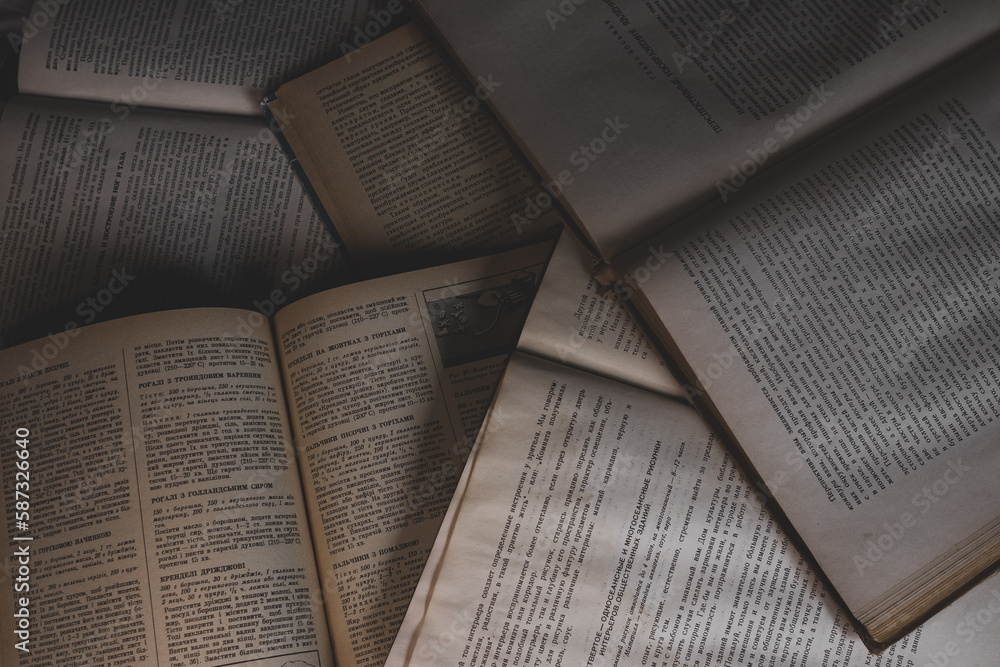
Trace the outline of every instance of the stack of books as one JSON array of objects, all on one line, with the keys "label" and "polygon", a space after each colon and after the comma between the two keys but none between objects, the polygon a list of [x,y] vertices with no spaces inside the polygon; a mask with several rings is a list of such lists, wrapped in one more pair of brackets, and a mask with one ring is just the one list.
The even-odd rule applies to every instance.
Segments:
[{"label": "stack of books", "polygon": [[8,188],[0,235],[0,422],[9,442],[4,449],[4,664],[333,666],[430,665],[992,665],[1000,649],[993,621],[1000,622],[1000,499],[990,482],[1000,465],[992,444],[1000,417],[998,268],[1000,264],[1000,125],[990,84],[999,57],[1000,8],[985,1],[755,5],[475,4],[419,0],[413,23],[402,5],[238,2],[34,5],[20,37],[20,92],[0,119],[0,184]]}]

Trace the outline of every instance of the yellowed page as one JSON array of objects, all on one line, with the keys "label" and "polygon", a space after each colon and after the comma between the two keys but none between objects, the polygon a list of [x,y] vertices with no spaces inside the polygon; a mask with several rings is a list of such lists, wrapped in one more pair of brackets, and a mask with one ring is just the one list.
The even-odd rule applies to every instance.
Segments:
[{"label": "yellowed page", "polygon": [[556,245],[518,343],[518,349],[547,359],[654,392],[686,400],[687,392],[669,370],[663,358],[652,345],[641,325],[631,314],[621,296],[612,289],[601,286],[592,275],[593,259],[574,236],[564,232]]},{"label": "yellowed page", "polygon": [[526,315],[552,244],[543,243],[493,256],[338,288],[296,303],[275,316],[305,484],[332,635],[339,667],[381,666],[399,626],[464,463]]},{"label": "yellowed page", "polygon": [[568,208],[607,260],[643,240],[714,197],[739,198],[747,182],[804,144],[960,52],[995,34],[1000,26],[1000,5],[993,0],[934,0],[907,2],[859,0],[792,0],[778,4],[737,0],[627,3],[619,2],[488,3],[457,0],[418,0],[418,4],[473,78],[490,75],[506,83],[489,98],[504,125],[549,180],[571,181],[564,189]]},{"label": "yellowed page", "polygon": [[233,665],[252,659],[261,667],[295,664],[333,667],[306,512],[269,327],[249,325],[247,310],[197,309],[134,317],[76,330],[61,349],[47,338],[0,352],[0,427],[4,433],[3,464],[5,566],[17,589],[1,596],[4,665]]},{"label": "yellowed page", "polygon": [[405,658],[414,639],[420,631],[428,605],[431,599],[431,592],[436,584],[442,558],[447,548],[452,530],[466,490],[473,465],[469,465],[468,461],[474,461],[483,438],[491,428],[490,416],[496,404],[496,394],[469,454],[467,461],[456,484],[453,496],[443,517],[440,528],[427,557],[427,562],[414,590],[403,619],[386,660],[386,664],[400,664]]},{"label": "yellowed page", "polygon": [[[994,82],[1000,53],[996,47],[916,89],[764,178],[740,203],[707,209],[680,239],[655,238],[627,255],[619,265],[630,290],[638,290],[707,392],[709,398],[849,607],[863,620],[910,594],[941,598],[971,576],[966,567],[985,569],[1000,556],[1000,497],[994,480],[1000,457],[995,444],[1000,434],[1000,382],[996,375],[1000,240],[994,229],[1000,210],[1000,126]],[[801,464],[789,471],[788,456]]]},{"label": "yellowed page", "polygon": [[20,47],[19,91],[26,93],[94,100],[110,104],[114,113],[124,113],[137,105],[258,116],[262,97],[282,83],[326,61],[362,46],[374,35],[386,31],[405,17],[401,0],[311,0],[304,2],[270,2],[266,0],[172,0],[148,2],[37,0],[28,18]]},{"label": "yellowed page", "polygon": [[512,247],[551,232],[561,224],[550,192],[543,189],[484,108],[485,100],[509,82],[486,78],[465,90],[447,60],[416,26],[411,24],[375,41],[361,51],[335,61],[280,88],[269,109],[289,130],[285,136],[352,256],[363,263],[397,256],[413,263],[415,258],[432,252],[436,264],[444,252],[457,257]]},{"label": "yellowed page", "polygon": [[[765,506],[768,498],[746,479],[691,408],[665,398],[520,353],[514,354],[424,575],[386,667],[480,666],[506,663],[510,667],[538,665],[772,665],[790,667],[813,665],[922,667],[929,664],[993,665],[1000,641],[991,626],[1000,610],[1000,577],[987,579],[958,603],[877,657],[870,655],[810,565],[781,530]],[[552,431],[546,447],[536,442]]]},{"label": "yellowed page", "polygon": [[22,96],[7,104],[0,124],[0,143],[10,149],[0,154],[0,184],[4,200],[0,236],[0,348],[118,316],[185,306],[228,306],[255,309],[266,317],[286,302],[344,281],[347,274],[336,245],[297,180],[273,134],[257,119],[197,115],[136,108],[123,119],[102,105]]}]

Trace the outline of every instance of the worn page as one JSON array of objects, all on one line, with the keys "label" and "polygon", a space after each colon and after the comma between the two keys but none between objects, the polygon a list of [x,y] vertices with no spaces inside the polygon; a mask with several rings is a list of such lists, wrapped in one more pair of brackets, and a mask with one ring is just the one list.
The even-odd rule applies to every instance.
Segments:
[{"label": "worn page", "polygon": [[627,308],[621,294],[600,284],[593,276],[593,259],[576,238],[564,232],[556,245],[518,343],[518,349],[555,361],[654,392],[686,400],[687,393],[668,368],[663,358],[651,344],[642,327]]},{"label": "worn page", "polygon": [[176,0],[154,2],[37,0],[18,46],[21,52],[18,84],[20,92],[95,100],[110,104],[113,113],[123,113],[139,105],[245,115],[259,115],[261,98],[280,84],[329,60],[364,46],[372,36],[401,23],[405,9],[399,0],[308,0],[304,2],[270,2],[266,0],[214,0],[207,2]]},{"label": "worn page", "polygon": [[339,667],[381,666],[416,584],[459,475],[527,313],[552,244],[545,243],[476,260],[346,286],[306,299],[278,313],[276,322],[298,446],[333,639]]},{"label": "worn page", "polygon": [[[159,666],[252,664],[262,667],[333,665],[303,496],[269,326],[248,327],[246,310],[196,309],[135,317],[73,331],[66,345],[50,356],[54,341],[43,339],[0,352],[0,428],[4,434],[3,473],[5,594],[1,598],[5,666],[150,664]],[[44,368],[33,367],[38,355],[50,359]]]},{"label": "worn page", "polygon": [[364,50],[335,61],[280,88],[268,108],[284,127],[286,138],[353,258],[365,263],[396,256],[412,263],[420,257],[439,263],[442,252],[457,256],[521,245],[560,226],[551,191],[545,190],[484,107],[485,100],[510,81],[485,78],[464,89],[456,72],[417,26],[411,24],[375,41]]},{"label": "worn page", "polygon": [[346,272],[339,251],[295,177],[273,135],[258,120],[136,109],[123,118],[101,105],[20,96],[6,107],[0,126],[0,144],[10,148],[0,155],[0,186],[4,193],[0,248],[0,346],[6,346],[113,317],[183,306],[242,306],[267,316],[288,301],[343,281]]},{"label": "worn page", "polygon": [[[1000,214],[1000,121],[995,82],[1000,53],[995,46],[980,59],[947,72],[768,176],[740,203],[708,209],[680,239],[655,238],[623,259],[619,267],[698,379],[717,358],[727,360],[727,370],[706,389],[710,402],[758,470],[840,594],[862,620],[899,594],[941,595],[971,575],[960,563],[983,569],[1000,556],[997,535],[1000,507],[994,472],[1000,468],[998,395],[1000,240],[994,226]],[[772,483],[789,456],[802,464],[793,475]]]},{"label": "worn page", "polygon": [[414,601],[386,666],[489,665],[651,665],[655,667],[723,664],[800,666],[815,665],[922,667],[928,664],[958,664],[983,667],[994,664],[1000,640],[988,625],[1000,609],[1000,580],[992,577],[939,617],[878,656],[870,656],[809,563],[783,533],[763,503],[767,500],[743,475],[691,408],[665,398],[516,352],[509,365],[496,400],[436,548],[440,558],[430,563],[420,587],[430,595]]},{"label": "worn page", "polygon": [[626,3],[614,2],[490,3],[449,0],[419,0],[418,4],[473,78],[490,75],[506,83],[489,98],[504,124],[549,181],[562,185],[567,207],[607,260],[716,196],[734,197],[762,171],[808,141],[973,44],[995,34],[1000,26],[1000,5],[992,0],[934,0],[903,2],[861,0],[758,2],[731,0]]}]

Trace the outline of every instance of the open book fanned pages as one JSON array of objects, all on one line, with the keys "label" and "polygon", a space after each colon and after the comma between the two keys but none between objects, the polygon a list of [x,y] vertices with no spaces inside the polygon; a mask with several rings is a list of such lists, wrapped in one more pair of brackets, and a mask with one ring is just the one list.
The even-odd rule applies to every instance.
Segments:
[{"label": "open book fanned pages", "polygon": [[208,308],[138,315],[75,330],[69,343],[44,364],[36,360],[55,344],[48,338],[0,351],[0,428],[10,436],[3,450],[4,514],[5,573],[18,594],[0,596],[3,665],[253,665],[257,667],[381,667],[401,622],[464,463],[525,318],[552,245],[545,242],[498,255],[337,288],[302,299],[267,320],[256,311]]},{"label": "open book fanned pages", "polygon": [[1000,494],[994,484],[1000,453],[993,444],[1000,433],[1000,306],[996,301],[1000,261],[1000,117],[997,113],[1000,5],[986,1],[749,3],[564,3],[552,6],[419,0],[418,5],[471,79],[490,75],[505,83],[488,100],[501,121],[561,198],[581,239],[613,269],[618,292],[630,297],[721,434],[732,441],[802,540],[873,647],[896,640],[990,571],[1000,557]]},{"label": "open book fanned pages", "polygon": [[0,186],[5,194],[0,239],[0,347],[112,317],[165,308],[196,305],[231,306],[274,312],[273,290],[283,302],[345,281],[349,276],[340,252],[289,165],[271,128],[259,117],[259,102],[267,90],[357,46],[359,31],[386,31],[404,17],[397,3],[354,1],[277,3],[254,0],[127,2],[97,0],[85,2],[36,2],[19,41],[19,94],[5,108],[0,125]]},{"label": "open book fanned pages", "polygon": [[350,54],[282,86],[265,102],[265,113],[279,124],[292,156],[355,261],[372,271],[379,262],[396,271],[400,262],[413,263],[441,262],[441,257],[508,248],[549,236],[563,225],[548,193],[486,109],[486,101],[503,83],[487,77],[463,88],[461,75],[417,25],[411,23]]},{"label": "open book fanned pages", "polygon": [[[820,575],[770,513],[771,496],[743,473],[694,409],[677,399],[686,393],[636,331],[622,303],[598,296],[588,276],[588,255],[571,237],[563,237],[555,251],[518,345],[472,452],[386,664],[390,667],[529,665],[684,667],[694,665],[729,665],[923,667],[930,665],[992,666],[1000,649],[1000,636],[993,629],[1000,615],[1000,575],[989,577],[948,608],[878,655],[871,655]],[[554,336],[547,305],[581,303],[586,315],[562,318],[561,334]],[[623,369],[642,367],[637,383],[622,382]],[[793,471],[806,465],[800,458],[788,458]]]}]

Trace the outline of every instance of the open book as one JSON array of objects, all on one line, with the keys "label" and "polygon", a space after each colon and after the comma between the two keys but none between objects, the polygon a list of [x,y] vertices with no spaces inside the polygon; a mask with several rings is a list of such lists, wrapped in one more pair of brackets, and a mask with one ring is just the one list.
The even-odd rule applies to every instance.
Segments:
[{"label": "open book", "polygon": [[333,289],[296,302],[267,320],[254,310],[196,309],[139,315],[75,330],[66,346],[45,364],[36,363],[49,338],[0,351],[0,425],[7,440],[3,452],[5,576],[15,592],[1,597],[4,665],[80,664],[227,665],[337,667],[381,666],[400,623],[461,470],[528,309],[551,246],[547,242],[490,257]]},{"label": "open book", "polygon": [[613,268],[620,292],[629,295],[723,434],[736,443],[846,604],[875,642],[891,642],[980,577],[1000,558],[1000,496],[994,489],[1000,411],[998,281],[1000,242],[993,228],[1000,214],[1000,123],[995,82],[1000,50],[987,42],[1000,31],[1000,5],[991,1],[940,0],[897,4],[861,2],[718,3],[695,10],[685,3],[565,3],[555,8],[419,0],[419,4],[472,78],[488,72],[509,83],[489,98],[500,119],[562,198],[580,237]]},{"label": "open book", "polygon": [[[775,521],[767,506],[770,498],[746,477],[693,409],[674,398],[684,393],[651,352],[641,366],[635,362],[645,349],[621,303],[595,297],[586,252],[569,237],[563,237],[553,255],[518,345],[474,448],[388,660],[386,667],[578,665],[650,665],[655,666],[728,665],[924,667],[928,665],[993,665],[1000,650],[1000,636],[993,629],[1000,613],[1000,575],[986,580],[958,602],[876,657],[869,653],[817,573]],[[562,334],[553,336],[552,320],[562,320]],[[565,306],[582,304],[586,318]],[[790,468],[805,467],[801,459],[789,458]],[[548,306],[562,304],[554,318]],[[629,374],[639,383],[618,381]]]},{"label": "open book", "polygon": [[273,310],[273,289],[283,302],[343,281],[347,273],[339,252],[258,110],[265,91],[353,47],[359,30],[385,31],[403,16],[400,3],[311,1],[287,3],[241,0],[138,2],[35,2],[20,40],[19,95],[7,106],[0,121],[0,187],[5,195],[0,237],[0,347],[115,316],[188,305],[219,305]]},{"label": "open book", "polygon": [[289,120],[281,125],[288,147],[353,259],[368,265],[391,258],[392,264],[439,262],[443,254],[459,255],[522,245],[563,227],[552,199],[485,108],[485,101],[508,82],[486,75],[465,89],[460,75],[416,24],[409,24],[363,48],[284,85],[264,105],[269,117]]},{"label": "open book", "polygon": [[260,100],[274,87],[327,61],[363,47],[373,34],[388,32],[408,18],[400,0],[349,0],[275,3],[264,0],[214,0],[198,4],[181,1],[120,3],[113,0],[78,2],[37,0],[28,16],[22,38],[15,40],[20,50],[19,92],[100,101],[115,105],[114,113],[140,105],[238,115],[258,115]]}]

